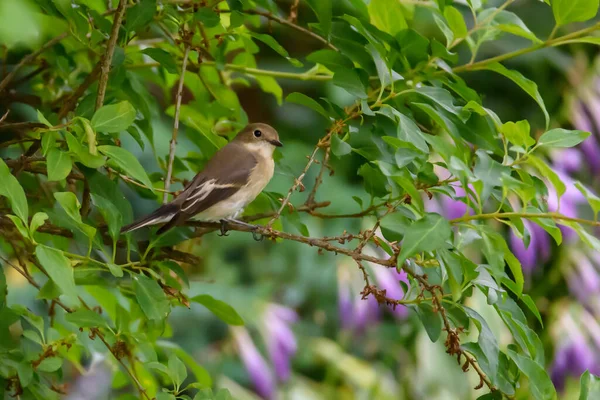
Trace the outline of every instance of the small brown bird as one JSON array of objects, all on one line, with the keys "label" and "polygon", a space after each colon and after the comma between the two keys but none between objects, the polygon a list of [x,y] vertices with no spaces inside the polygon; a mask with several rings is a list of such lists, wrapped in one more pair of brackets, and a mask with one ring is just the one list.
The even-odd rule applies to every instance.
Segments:
[{"label": "small brown bird", "polygon": [[178,196],[168,203],[163,205],[150,214],[121,229],[121,233],[129,232],[146,226],[165,223],[156,233],[160,234],[175,226],[180,225],[189,220],[221,222],[223,234],[226,222],[242,223],[234,219],[244,211],[242,210],[259,195],[271,179],[274,173],[273,153],[276,147],[283,146],[275,129],[264,123],[254,123],[246,126],[233,140],[218,151],[208,162],[203,170],[197,174]]}]

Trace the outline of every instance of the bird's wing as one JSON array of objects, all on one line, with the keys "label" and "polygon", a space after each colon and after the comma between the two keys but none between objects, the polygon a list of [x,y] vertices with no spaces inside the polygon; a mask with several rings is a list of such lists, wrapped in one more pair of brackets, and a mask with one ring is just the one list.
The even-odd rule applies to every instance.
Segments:
[{"label": "bird's wing", "polygon": [[213,205],[231,196],[247,183],[251,172],[257,163],[257,159],[243,146],[236,143],[230,143],[224,147],[212,157],[203,170],[196,176],[192,182],[173,202],[180,206],[180,214],[178,220],[189,218],[207,209]]}]

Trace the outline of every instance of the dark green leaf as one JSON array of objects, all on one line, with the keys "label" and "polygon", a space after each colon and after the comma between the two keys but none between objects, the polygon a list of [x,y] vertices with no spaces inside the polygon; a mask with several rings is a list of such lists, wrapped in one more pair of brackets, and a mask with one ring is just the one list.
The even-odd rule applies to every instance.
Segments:
[{"label": "dark green leaf", "polygon": [[363,98],[368,98],[365,87],[357,72],[353,69],[338,69],[334,74],[332,82],[335,85],[342,88],[347,91],[350,95],[355,96],[362,99]]},{"label": "dark green leaf", "polygon": [[16,178],[11,173],[4,160],[0,159],[0,183],[0,195],[8,198],[12,209],[15,213],[24,223],[28,223],[28,205],[24,190],[23,189]]},{"label": "dark green leaf", "polygon": [[154,192],[154,189],[152,183],[148,177],[145,170],[134,155],[120,147],[107,145],[98,146],[98,150],[103,154],[107,156],[125,172],[129,175],[143,183],[146,187]]},{"label": "dark green leaf", "polygon": [[329,113],[324,109],[322,105],[315,100],[299,92],[295,92],[290,94],[286,97],[285,101],[302,105],[312,109],[322,115],[329,120]]},{"label": "dark green leaf", "polygon": [[78,296],[74,280],[73,269],[69,261],[60,250],[48,247],[40,244],[36,247],[35,252],[37,258],[50,277],[61,290],[63,294],[67,296],[73,301],[77,301]]},{"label": "dark green leaf", "polygon": [[117,207],[113,204],[107,199],[97,194],[93,193],[91,195],[91,199],[93,203],[99,210],[108,226],[108,230],[110,237],[116,240],[120,234],[120,229],[123,225],[122,216]]},{"label": "dark green leaf", "polygon": [[268,46],[280,55],[285,58],[293,65],[297,67],[302,67],[303,65],[299,60],[290,57],[288,51],[282,46],[271,36],[266,34],[262,34],[253,32],[248,32],[248,35],[262,42]]},{"label": "dark green leaf", "polygon": [[108,326],[104,318],[97,313],[91,310],[85,309],[80,309],[72,313],[66,315],[66,320],[80,327],[86,327],[90,328],[95,327],[106,327]]},{"label": "dark green leaf", "polygon": [[341,139],[340,139],[338,135],[334,134],[331,138],[331,150],[333,154],[339,157],[349,154],[352,150],[352,147],[346,142]]},{"label": "dark green leaf", "polygon": [[166,318],[170,310],[170,304],[164,292],[158,284],[157,282],[143,275],[138,275],[133,278],[133,287],[138,303],[147,317],[149,319],[158,321]]},{"label": "dark green leaf", "polygon": [[[156,48],[146,48],[141,51],[156,61],[170,73],[173,74],[179,74],[179,69],[177,65],[176,61],[173,55],[162,49]],[[202,8],[201,10],[206,10],[206,8]]]},{"label": "dark green leaf", "polygon": [[203,23],[206,27],[211,28],[216,27],[220,22],[220,18],[218,14],[209,7],[200,7],[194,15],[195,19]]},{"label": "dark green leaf", "polygon": [[536,84],[532,81],[524,77],[520,72],[508,69],[498,62],[487,64],[479,69],[491,70],[498,73],[508,78],[524,90],[529,95],[533,98],[540,107],[544,115],[546,123],[546,127],[549,123],[549,115],[547,111],[543,100],[539,92]]},{"label": "dark green leaf", "polygon": [[464,307],[465,311],[475,324],[479,331],[478,344],[484,356],[485,360],[478,360],[480,364],[484,361],[487,368],[485,372],[489,375],[495,376],[498,370],[499,356],[499,348],[497,340],[495,336],[482,316],[472,309],[468,307]]},{"label": "dark green leaf", "polygon": [[132,7],[127,9],[125,26],[128,31],[137,31],[141,28],[145,28],[152,20],[156,9],[156,0],[142,0],[137,4]]},{"label": "dark green leaf", "polygon": [[319,19],[321,31],[326,38],[328,38],[331,30],[332,18],[332,0],[307,0],[307,2],[313,10]]},{"label": "dark green leaf", "polygon": [[430,304],[421,302],[416,309],[416,311],[431,341],[436,342],[439,338],[442,328],[442,319],[438,312],[435,312]]},{"label": "dark green leaf", "polygon": [[438,214],[432,213],[427,213],[424,217],[414,222],[408,229],[401,245],[401,251],[398,257],[397,265],[402,266],[407,258],[423,251],[432,251],[445,246],[445,242],[450,238],[451,232],[451,228],[449,222],[444,218]]}]

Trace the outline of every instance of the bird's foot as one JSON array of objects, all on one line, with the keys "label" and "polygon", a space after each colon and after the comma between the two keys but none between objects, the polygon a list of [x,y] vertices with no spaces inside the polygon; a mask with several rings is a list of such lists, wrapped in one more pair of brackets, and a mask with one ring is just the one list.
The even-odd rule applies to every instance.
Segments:
[{"label": "bird's foot", "polygon": [[256,231],[260,228],[258,225],[249,224],[243,221],[238,220],[234,219],[229,219],[230,222],[249,228],[252,233],[253,239],[257,241],[261,241],[264,239],[264,235]]},{"label": "bird's foot", "polygon": [[228,221],[224,219],[221,219],[220,222],[220,234],[219,232],[218,236],[229,236],[227,228],[227,223]]}]

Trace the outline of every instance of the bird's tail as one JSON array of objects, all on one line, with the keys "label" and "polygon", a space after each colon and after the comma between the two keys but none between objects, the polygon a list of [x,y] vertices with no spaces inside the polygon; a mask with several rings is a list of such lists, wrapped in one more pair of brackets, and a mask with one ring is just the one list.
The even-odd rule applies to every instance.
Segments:
[{"label": "bird's tail", "polygon": [[172,204],[165,204],[146,216],[137,220],[132,223],[121,228],[121,233],[125,233],[133,231],[146,226],[158,224],[166,222],[172,219],[177,213],[179,209],[176,205]]}]

